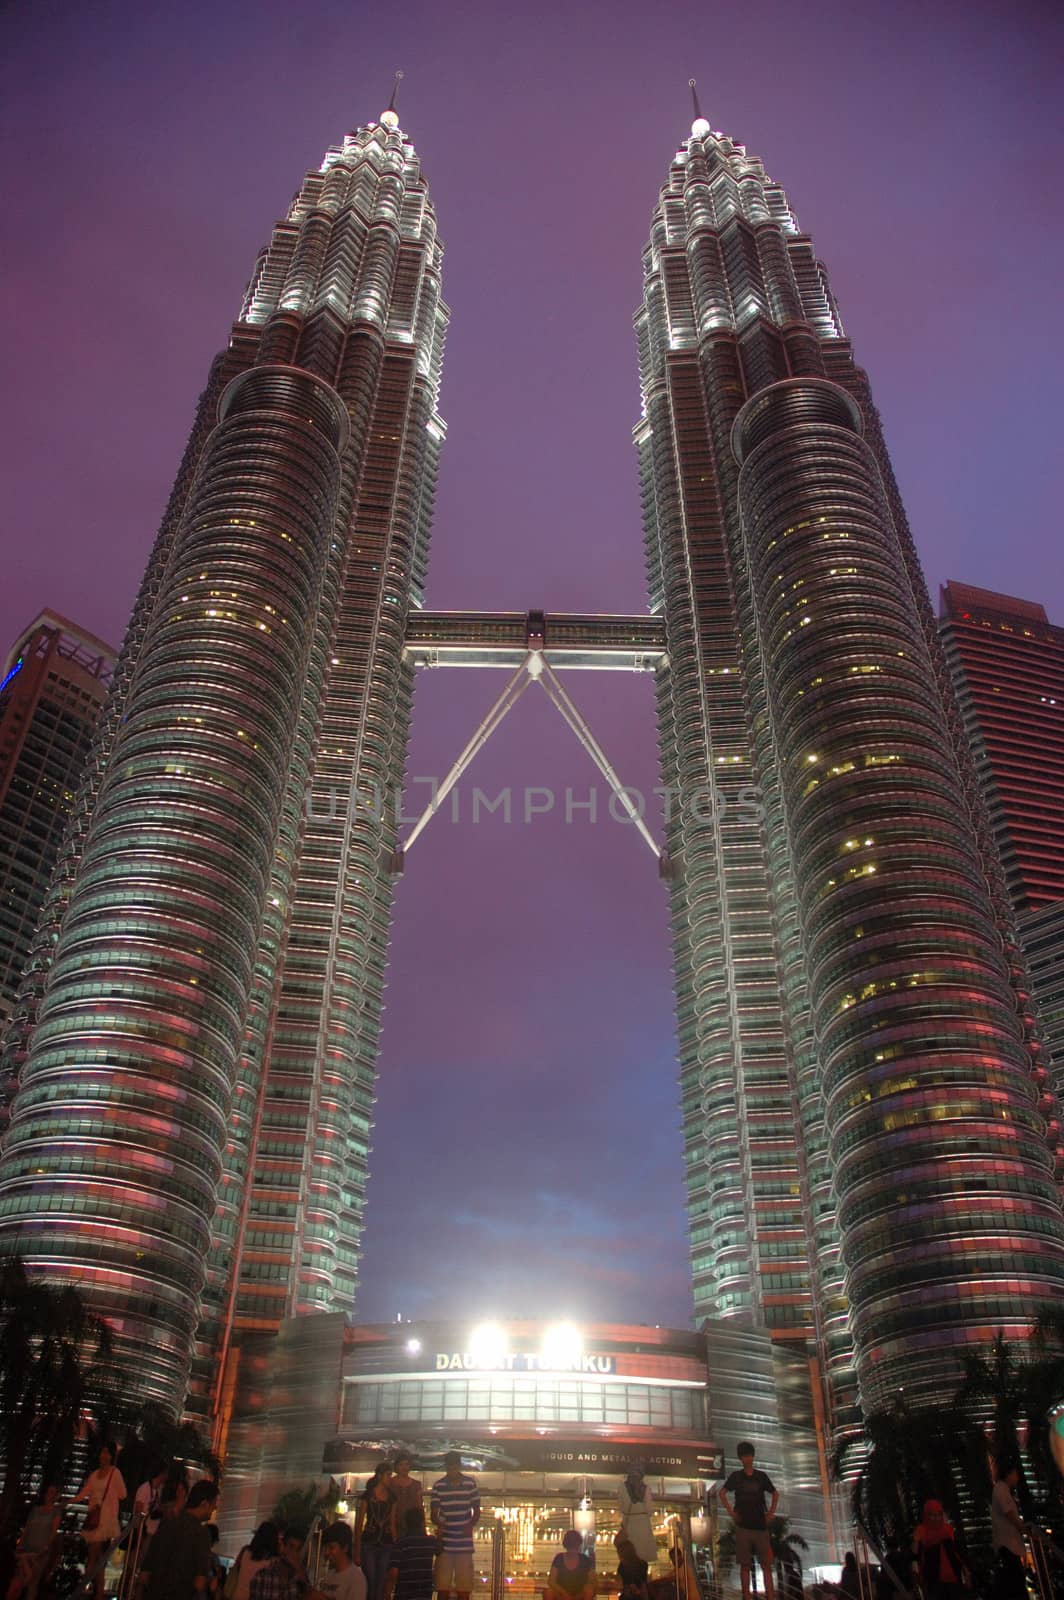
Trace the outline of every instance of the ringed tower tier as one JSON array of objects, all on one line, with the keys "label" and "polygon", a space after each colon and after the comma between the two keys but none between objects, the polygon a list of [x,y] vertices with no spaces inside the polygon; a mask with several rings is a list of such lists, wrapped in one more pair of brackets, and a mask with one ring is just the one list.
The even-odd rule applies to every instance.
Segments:
[{"label": "ringed tower tier", "polygon": [[229,1354],[246,1330],[269,1330],[294,1313],[354,1308],[390,909],[391,808],[356,801],[402,784],[412,683],[402,653],[407,614],[420,600],[443,424],[436,409],[446,322],[435,217],[416,153],[393,110],[348,136],[306,179],[259,259],[227,348],[214,360],[164,522],[153,549],[7,1043],[5,1069],[14,1101],[0,1172],[0,1252],[20,1251],[30,1270],[75,1280],[115,1331],[123,1388],[178,1410],[192,1381],[192,1408],[224,1412]]}]

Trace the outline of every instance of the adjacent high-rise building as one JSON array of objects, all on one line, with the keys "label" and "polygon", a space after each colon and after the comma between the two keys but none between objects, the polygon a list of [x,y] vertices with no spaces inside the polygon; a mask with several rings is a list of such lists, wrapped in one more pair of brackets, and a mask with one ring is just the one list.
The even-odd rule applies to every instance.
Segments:
[{"label": "adjacent high-rise building", "polygon": [[824,269],[780,189],[758,160],[699,116],[668,172],[644,255],[644,297],[636,318],[644,409],[638,428],[651,601],[664,617],[669,668],[660,674],[660,738],[666,781],[676,797],[668,823],[674,930],[692,1266],[698,1312],[748,1315],[783,1339],[810,1339],[838,1422],[848,1415],[854,1364],[866,1407],[902,1389],[917,1402],[949,1392],[961,1349],[1028,1326],[1032,1309],[1064,1288],[1059,1126],[1040,1079],[1006,896],[920,570],[864,372],[855,364]]},{"label": "adjacent high-rise building", "polygon": [[334,148],[306,179],[260,257],[227,346],[212,365],[181,468],[135,607],[83,791],[37,937],[6,1055],[19,1084],[0,1172],[0,1248],[76,1281],[113,1326],[128,1388],[177,1408],[193,1373],[193,1406],[223,1408],[230,1352],[243,1330],[271,1328],[290,1313],[353,1305],[391,894],[392,808],[357,801],[398,784],[405,760],[411,673],[402,656],[406,612],[420,595],[443,424],[435,411],[446,322],[435,217],[416,154],[391,109]]},{"label": "adjacent high-rise building", "polygon": [[1019,913],[1039,910],[1064,899],[1064,628],[1050,623],[1043,605],[952,581],[941,588],[940,631],[1013,904]]},{"label": "adjacent high-rise building", "polygon": [[1053,1087],[1058,1097],[1064,1096],[1064,628],[1051,623],[1042,605],[951,581],[941,589],[940,630],[1019,927],[1045,1042],[1050,1052]]},{"label": "adjacent high-rise building", "polygon": [[114,666],[114,650],[107,644],[50,611],[44,611],[19,635],[0,672],[0,1028],[10,1018],[18,986],[95,727]]}]

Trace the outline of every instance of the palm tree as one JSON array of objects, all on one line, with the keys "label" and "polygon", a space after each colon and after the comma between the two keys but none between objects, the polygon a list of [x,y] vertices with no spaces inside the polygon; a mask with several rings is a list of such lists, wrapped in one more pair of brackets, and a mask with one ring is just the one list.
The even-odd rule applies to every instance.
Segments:
[{"label": "palm tree", "polygon": [[54,1285],[27,1274],[20,1259],[12,1256],[0,1267],[0,1458],[4,1462],[5,1479],[0,1501],[0,1538],[11,1532],[34,1482],[64,1482],[77,1438],[84,1429],[87,1409],[106,1404],[109,1392],[110,1331],[90,1310],[80,1292],[72,1285]]},{"label": "palm tree", "polygon": [[965,1379],[957,1399],[971,1408],[993,1409],[994,1427],[991,1448],[996,1457],[1012,1457],[1029,1467],[1044,1503],[1039,1509],[1039,1517],[1054,1507],[1059,1511],[1060,1480],[1051,1451],[1049,1413],[1064,1400],[1064,1308],[1054,1303],[1042,1306],[1028,1334],[1034,1359],[1019,1359],[1000,1333],[988,1358],[969,1357],[965,1364]]},{"label": "palm tree", "polygon": [[1018,1360],[1003,1333],[999,1331],[988,1355],[976,1350],[963,1353],[961,1360],[963,1378],[955,1396],[956,1404],[969,1408],[989,1409],[992,1417],[990,1448],[995,1459],[1020,1459],[1019,1427],[1026,1408],[1026,1363]]},{"label": "palm tree", "polygon": [[984,1515],[990,1490],[985,1444],[980,1429],[956,1405],[911,1412],[900,1395],[890,1406],[868,1415],[862,1429],[843,1438],[836,1450],[832,1465],[835,1478],[845,1478],[848,1461],[860,1450],[866,1455],[853,1484],[852,1499],[854,1514],[881,1550],[909,1540],[927,1498],[940,1499],[954,1524],[961,1525],[961,1508]]},{"label": "palm tree", "polygon": [[340,1497],[336,1483],[331,1478],[327,1487],[323,1492],[317,1484],[312,1483],[305,1489],[291,1488],[284,1493],[275,1505],[271,1520],[282,1526],[289,1525],[310,1528],[318,1517],[325,1521],[334,1514]]},{"label": "palm tree", "polygon": [[1042,1305],[1030,1330],[1030,1338],[1042,1357],[1064,1350],[1064,1306],[1055,1302]]},{"label": "palm tree", "polygon": [[1060,1513],[1061,1479],[1051,1447],[1051,1415],[1064,1399],[1064,1356],[1057,1355],[1028,1363],[1025,1374],[1024,1419],[1026,1430],[1026,1455],[1043,1502],[1040,1512],[1049,1512],[1051,1507],[1058,1518]]},{"label": "palm tree", "polygon": [[1060,1471],[1052,1450],[1050,1413],[1057,1410],[1064,1398],[1064,1306],[1054,1302],[1042,1307],[1031,1329],[1031,1339],[1038,1358],[1029,1384],[1028,1431],[1028,1452],[1036,1475],[1047,1492],[1047,1498],[1055,1513],[1059,1513],[1062,1490]]},{"label": "palm tree", "polygon": [[1064,1396],[1064,1312],[1057,1306],[1043,1307],[1031,1331],[1031,1342],[1037,1354],[1034,1360],[1021,1359],[1000,1332],[987,1356],[972,1352],[963,1359],[964,1378],[955,1398],[958,1404],[976,1413],[989,1411],[993,1420],[989,1449],[996,1460],[1011,1459],[1028,1464],[1043,1498],[1056,1498],[1059,1483],[1050,1450],[1048,1413]]},{"label": "palm tree", "polygon": [[789,1518],[778,1516],[773,1517],[769,1525],[770,1539],[776,1566],[777,1586],[777,1594],[784,1595],[784,1567],[795,1566],[800,1574],[803,1564],[801,1555],[808,1552],[808,1542],[792,1527]]},{"label": "palm tree", "polygon": [[[769,1524],[770,1541],[776,1568],[778,1594],[783,1595],[783,1566],[789,1563],[796,1565],[801,1571],[802,1563],[799,1552],[808,1552],[808,1542],[792,1528],[789,1519],[781,1516],[774,1516]],[[736,1561],[735,1526],[731,1523],[718,1538],[716,1556],[716,1570],[727,1571]]]},{"label": "palm tree", "polygon": [[172,1477],[182,1476],[189,1465],[201,1466],[208,1476],[219,1482],[221,1475],[221,1463],[198,1428],[190,1422],[175,1422],[169,1412],[156,1402],[148,1401],[139,1407],[119,1458],[118,1466],[125,1481],[131,1490],[164,1467]]}]

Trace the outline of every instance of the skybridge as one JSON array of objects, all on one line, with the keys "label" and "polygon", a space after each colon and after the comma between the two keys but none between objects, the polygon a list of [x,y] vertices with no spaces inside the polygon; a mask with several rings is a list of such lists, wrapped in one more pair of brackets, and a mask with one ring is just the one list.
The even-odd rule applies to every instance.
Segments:
[{"label": "skybridge", "polygon": [[446,611],[411,611],[407,624],[405,655],[417,667],[482,667],[514,670],[523,665],[530,652],[536,652],[555,670],[657,671],[665,659],[664,619],[645,615],[584,615],[533,610],[523,613],[501,613]]}]

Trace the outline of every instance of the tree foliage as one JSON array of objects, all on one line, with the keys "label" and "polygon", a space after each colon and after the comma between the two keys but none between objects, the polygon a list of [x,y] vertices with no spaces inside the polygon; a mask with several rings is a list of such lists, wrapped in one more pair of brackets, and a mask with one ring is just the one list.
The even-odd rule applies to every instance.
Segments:
[{"label": "tree foliage", "polygon": [[157,1402],[148,1401],[139,1406],[119,1456],[118,1465],[124,1479],[130,1489],[165,1469],[172,1481],[183,1476],[189,1467],[199,1467],[216,1482],[220,1480],[221,1466],[208,1441],[193,1423],[177,1421]]},{"label": "tree foliage", "polygon": [[89,1455],[97,1445],[115,1434],[126,1438],[117,1463],[130,1489],[162,1469],[177,1477],[189,1466],[198,1466],[217,1479],[220,1465],[195,1425],[176,1422],[160,1405],[150,1402],[133,1407],[115,1388],[108,1326],[90,1310],[77,1286],[52,1283],[27,1273],[20,1259],[14,1256],[0,1264],[0,1460],[5,1479],[0,1501],[0,1539],[13,1534],[32,1491],[45,1482],[67,1483],[78,1443]]},{"label": "tree foliage", "polygon": [[[768,1530],[773,1554],[777,1567],[781,1564],[802,1566],[801,1553],[808,1552],[808,1544],[802,1535],[793,1529],[788,1518],[777,1515],[771,1519]],[[717,1539],[717,1569],[722,1572],[730,1569],[736,1562],[735,1526],[732,1522]]]},{"label": "tree foliage", "polygon": [[318,1518],[328,1522],[334,1518],[341,1493],[336,1483],[331,1478],[324,1491],[319,1484],[312,1483],[302,1490],[297,1487],[289,1488],[277,1502],[270,1519],[280,1526],[297,1526],[309,1529]]},{"label": "tree foliage", "polygon": [[836,1477],[842,1478],[855,1454],[862,1457],[852,1494],[854,1512],[881,1548],[909,1541],[927,1498],[940,1499],[954,1525],[965,1530],[975,1547],[988,1543],[988,1513],[994,1462],[1012,1458],[1025,1464],[1033,1477],[1041,1512],[1060,1500],[1061,1481],[1051,1454],[1048,1417],[1052,1408],[1064,1398],[1064,1311],[1055,1305],[1043,1309],[1032,1328],[1030,1344],[1018,1346],[999,1334],[989,1349],[966,1352],[960,1361],[958,1389],[949,1405],[910,1411],[901,1395],[890,1405],[868,1416],[861,1431],[841,1441],[832,1465]]},{"label": "tree foliage", "polygon": [[1027,1396],[1028,1363],[1019,1358],[1000,1331],[988,1353],[978,1350],[965,1352],[961,1358],[963,1377],[956,1394],[956,1402],[970,1413],[990,1415],[989,1447],[994,1460],[1020,1458],[1019,1426],[1025,1411]]},{"label": "tree foliage", "polygon": [[1064,1398],[1064,1313],[1056,1305],[1043,1308],[1031,1330],[1031,1358],[1022,1354],[999,1333],[988,1354],[970,1353],[963,1360],[963,1378],[956,1401],[970,1413],[990,1416],[989,1450],[995,1460],[1015,1459],[1029,1472],[1034,1482],[1021,1484],[1021,1499],[1031,1495],[1044,1504],[1060,1500],[1060,1477],[1051,1453],[1048,1416],[1052,1408]]},{"label": "tree foliage", "polygon": [[56,1285],[27,1274],[21,1260],[12,1256],[0,1266],[0,1457],[4,1464],[4,1486],[0,1501],[0,1536],[9,1533],[34,1485],[44,1482],[63,1483],[71,1464],[76,1440],[91,1427],[92,1416],[108,1406],[111,1398],[111,1342],[107,1326],[90,1311],[82,1294],[73,1285]]},{"label": "tree foliage", "polygon": [[882,1550],[908,1541],[928,1498],[940,1499],[953,1523],[961,1524],[962,1503],[984,1509],[989,1500],[990,1483],[985,1440],[979,1427],[957,1406],[911,1411],[900,1395],[890,1406],[869,1414],[861,1431],[843,1438],[833,1457],[833,1475],[842,1479],[854,1454],[865,1455],[853,1484],[852,1501],[855,1516]]}]

